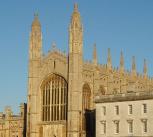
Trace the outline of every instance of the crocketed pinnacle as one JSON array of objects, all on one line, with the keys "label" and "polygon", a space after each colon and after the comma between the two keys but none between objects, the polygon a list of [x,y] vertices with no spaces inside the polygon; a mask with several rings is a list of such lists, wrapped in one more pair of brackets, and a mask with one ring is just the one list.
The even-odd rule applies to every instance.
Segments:
[{"label": "crocketed pinnacle", "polygon": [[112,61],[111,57],[110,48],[108,48],[108,52],[107,63],[107,68],[110,69],[112,68]]},{"label": "crocketed pinnacle", "polygon": [[121,50],[120,61],[120,70],[123,71],[124,71],[124,59],[123,52]]},{"label": "crocketed pinnacle", "polygon": [[74,12],[78,12],[78,4],[76,2],[74,5]]},{"label": "crocketed pinnacle", "polygon": [[132,59],[132,74],[135,75],[136,75],[136,65],[135,56],[133,56]]},{"label": "crocketed pinnacle", "polygon": [[93,62],[96,66],[97,64],[97,55],[96,44],[94,44],[93,57]]},{"label": "crocketed pinnacle", "polygon": [[144,76],[147,76],[147,63],[145,58],[144,61],[144,65],[143,70]]},{"label": "crocketed pinnacle", "polygon": [[39,22],[38,14],[36,12],[34,15],[34,19],[32,23],[32,27],[33,27],[37,26],[38,28],[38,26],[41,27],[40,20]]},{"label": "crocketed pinnacle", "polygon": [[71,26],[77,28],[78,28],[82,27],[80,14],[78,10],[78,5],[76,4],[74,4],[74,10],[72,14],[71,21]]}]

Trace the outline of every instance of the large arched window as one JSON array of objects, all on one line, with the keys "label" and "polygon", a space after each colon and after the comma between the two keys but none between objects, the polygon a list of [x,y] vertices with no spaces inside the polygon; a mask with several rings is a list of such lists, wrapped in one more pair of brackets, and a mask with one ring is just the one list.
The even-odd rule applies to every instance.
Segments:
[{"label": "large arched window", "polygon": [[82,99],[83,105],[83,110],[88,109],[90,109],[90,104],[91,92],[90,88],[88,84],[84,84],[83,87],[83,101]]},{"label": "large arched window", "polygon": [[83,87],[82,102],[83,115],[82,118],[83,118],[82,121],[82,128],[85,132],[86,128],[86,121],[85,114],[85,110],[89,110],[90,108],[90,102],[91,96],[91,92],[90,88],[88,84],[84,84]]},{"label": "large arched window", "polygon": [[54,74],[53,74],[50,76],[45,80],[44,81],[41,87],[42,93],[42,121],[55,121],[66,120],[67,118],[67,84],[66,80],[62,77],[58,75]]}]

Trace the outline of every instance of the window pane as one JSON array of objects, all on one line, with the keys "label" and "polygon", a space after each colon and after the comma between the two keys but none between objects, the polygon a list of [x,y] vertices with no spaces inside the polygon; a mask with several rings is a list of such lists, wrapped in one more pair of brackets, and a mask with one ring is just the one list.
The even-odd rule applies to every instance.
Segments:
[{"label": "window pane", "polygon": [[[43,82],[42,87],[42,121],[53,121],[66,120],[67,116],[67,110],[66,112],[67,106],[67,84],[64,78],[58,75],[54,74],[53,74]],[[63,109],[64,108],[66,109]]]},{"label": "window pane", "polygon": [[106,115],[106,107],[104,105],[102,108],[102,114],[105,115]]},{"label": "window pane", "polygon": [[115,114],[118,115],[119,115],[119,106],[115,106]]},{"label": "window pane", "polygon": [[147,104],[143,104],[143,113],[147,113]]},{"label": "window pane", "polygon": [[133,133],[133,121],[129,121],[128,124],[128,129],[129,133]]},{"label": "window pane", "polygon": [[102,131],[101,129],[102,133],[102,134],[106,134],[106,121],[101,121],[102,127]]},{"label": "window pane", "polygon": [[132,114],[133,112],[132,113],[133,109],[132,111],[132,105],[129,105],[128,108],[128,114]]},{"label": "window pane", "polygon": [[145,121],[147,120],[143,121],[143,132],[146,133],[147,131],[147,121]]},{"label": "window pane", "polygon": [[114,123],[115,129],[115,134],[119,133],[119,121],[115,121]]}]

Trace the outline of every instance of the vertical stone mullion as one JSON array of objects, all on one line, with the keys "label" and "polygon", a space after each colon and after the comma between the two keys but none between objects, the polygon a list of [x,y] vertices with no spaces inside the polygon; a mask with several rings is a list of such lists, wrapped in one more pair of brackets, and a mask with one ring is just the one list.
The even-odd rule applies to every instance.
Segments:
[{"label": "vertical stone mullion", "polygon": [[48,83],[48,121],[50,121],[50,80]]},{"label": "vertical stone mullion", "polygon": [[41,92],[42,100],[42,119],[44,122],[44,86]]},{"label": "vertical stone mullion", "polygon": [[55,122],[57,119],[57,79],[56,81],[57,76],[55,79]]},{"label": "vertical stone mullion", "polygon": [[54,78],[52,81],[52,121],[54,121]]},{"label": "vertical stone mullion", "polygon": [[44,121],[46,121],[46,84],[45,86],[45,90],[44,95],[45,93],[44,97],[45,95],[44,100]]},{"label": "vertical stone mullion", "polygon": [[56,122],[57,113],[56,109],[57,101],[57,81],[56,80],[57,76],[55,79],[55,120]]},{"label": "vertical stone mullion", "polygon": [[46,85],[46,121],[48,121],[48,82]]},{"label": "vertical stone mullion", "polygon": [[48,84],[50,83],[47,83],[47,122],[49,119],[49,85]]},{"label": "vertical stone mullion", "polygon": [[52,121],[52,80],[51,78],[50,85],[50,121]]},{"label": "vertical stone mullion", "polygon": [[56,110],[55,108],[56,112],[56,121],[57,119],[57,104],[58,106],[57,101],[57,96],[58,98],[57,93],[58,95],[57,91],[58,93],[57,89],[58,91],[57,85],[58,87],[58,77],[56,75]]},{"label": "vertical stone mullion", "polygon": [[62,80],[62,84],[63,92],[63,101],[62,105],[63,103],[62,107],[63,105],[62,109],[63,107],[62,112],[62,118],[64,121],[64,111],[65,103],[64,98],[65,94],[64,85],[64,80]]},{"label": "vertical stone mullion", "polygon": [[59,120],[61,120],[61,78],[59,78]]},{"label": "vertical stone mullion", "polygon": [[67,89],[66,84],[64,80],[64,86],[65,98],[64,96],[65,100],[64,105],[65,106],[64,111],[65,109],[65,117],[64,117],[66,121],[66,119],[67,107],[66,105],[67,101],[67,91],[66,93]]},{"label": "vertical stone mullion", "polygon": [[44,111],[43,109],[44,120],[45,122],[45,85],[44,87],[43,95],[44,97]]},{"label": "vertical stone mullion", "polygon": [[61,80],[61,120],[63,120],[63,80]]},{"label": "vertical stone mullion", "polygon": [[62,82],[62,78],[61,80],[61,120],[64,120],[62,119],[63,109],[63,93]]},{"label": "vertical stone mullion", "polygon": [[56,108],[55,110],[56,106],[56,80],[54,78],[54,121],[56,121],[56,115],[55,117],[56,113]]},{"label": "vertical stone mullion", "polygon": [[56,83],[56,122],[58,119],[58,78],[57,76]]},{"label": "vertical stone mullion", "polygon": [[60,77],[58,75],[58,79],[57,84],[58,82],[57,89],[58,87],[57,92],[57,120],[59,120],[59,85]]},{"label": "vertical stone mullion", "polygon": [[47,109],[48,104],[47,99],[47,93],[48,95],[47,90],[47,83],[46,85],[46,122],[47,120],[47,115],[48,107]]},{"label": "vertical stone mullion", "polygon": [[55,120],[54,109],[54,108],[55,102],[54,104],[55,100],[55,79],[53,77],[53,122]]}]

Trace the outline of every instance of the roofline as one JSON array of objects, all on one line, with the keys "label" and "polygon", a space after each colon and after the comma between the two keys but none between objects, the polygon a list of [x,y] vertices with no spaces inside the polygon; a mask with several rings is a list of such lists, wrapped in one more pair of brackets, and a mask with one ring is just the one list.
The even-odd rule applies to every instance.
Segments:
[{"label": "roofline", "polygon": [[153,99],[153,91],[148,91],[150,92],[146,91],[148,92],[136,92],[126,93],[109,95],[97,96],[95,98],[95,103],[104,103],[115,102],[119,102],[132,101],[145,100],[149,100]]}]

